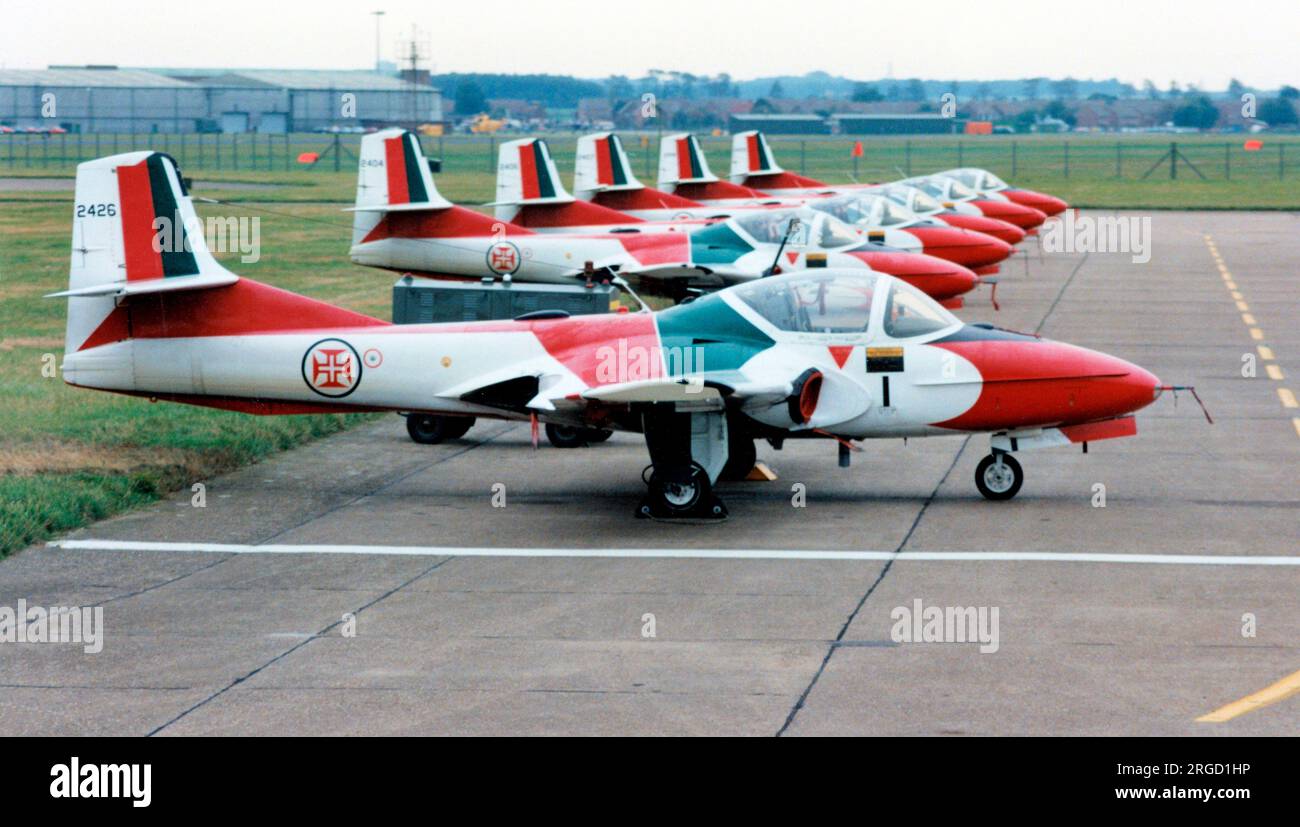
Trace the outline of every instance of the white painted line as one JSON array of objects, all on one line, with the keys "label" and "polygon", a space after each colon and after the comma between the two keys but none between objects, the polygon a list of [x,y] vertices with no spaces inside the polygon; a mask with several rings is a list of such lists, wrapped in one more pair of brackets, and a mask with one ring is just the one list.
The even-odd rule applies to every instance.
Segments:
[{"label": "white painted line", "polygon": [[905,552],[836,550],[616,548],[512,548],[360,545],[306,545],[272,544],[257,545],[172,542],[147,542],[90,539],[52,541],[47,546],[61,549],[248,554],[334,554],[479,557],[526,557],[720,559],[821,561],[826,560],[860,561],[1027,562],[1247,566],[1300,566],[1300,556],[1255,556],[1042,552],[1029,551],[977,552],[912,551]]}]

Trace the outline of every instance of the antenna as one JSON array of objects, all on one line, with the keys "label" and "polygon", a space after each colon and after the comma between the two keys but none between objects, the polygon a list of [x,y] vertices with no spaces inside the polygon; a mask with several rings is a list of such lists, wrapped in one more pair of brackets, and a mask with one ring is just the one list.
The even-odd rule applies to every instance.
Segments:
[{"label": "antenna", "polygon": [[429,82],[429,71],[424,67],[428,60],[431,49],[431,41],[427,32],[412,24],[409,37],[398,42],[397,51],[402,80],[409,84],[408,97],[407,127],[413,130],[417,129],[421,122],[427,118],[427,113],[421,114],[419,108],[420,92]]}]

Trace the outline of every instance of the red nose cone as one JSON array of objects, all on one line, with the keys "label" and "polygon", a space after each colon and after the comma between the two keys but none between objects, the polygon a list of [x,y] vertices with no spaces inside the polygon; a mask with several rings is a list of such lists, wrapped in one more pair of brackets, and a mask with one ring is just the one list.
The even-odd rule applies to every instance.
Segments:
[{"label": "red nose cone", "polygon": [[1010,244],[1002,240],[980,233],[952,227],[913,227],[906,230],[922,242],[924,253],[972,268],[980,268],[999,263],[1009,257],[1013,251]]},{"label": "red nose cone", "polygon": [[985,234],[1012,245],[1017,244],[1026,237],[1026,232],[1018,226],[1005,221],[984,216],[977,216],[951,212],[946,212],[935,216],[940,220],[951,226]]},{"label": "red nose cone", "polygon": [[1080,424],[1129,414],[1155,401],[1159,380],[1151,373],[1117,357],[1071,345],[1044,340],[982,339],[977,335],[967,339],[938,344],[968,359],[979,371],[984,382],[977,403],[958,417],[939,424],[945,427],[982,431]]},{"label": "red nose cone", "polygon": [[1025,230],[1036,228],[1046,221],[1047,215],[1039,210],[1009,201],[988,199],[986,200],[975,200],[970,202],[978,208],[984,216],[1001,220],[1012,224]]},{"label": "red nose cone", "polygon": [[897,277],[921,290],[940,302],[966,293],[978,286],[979,278],[971,270],[956,263],[925,254],[879,251],[857,251],[849,253],[867,263],[873,270]]},{"label": "red nose cone", "polygon": [[1068,208],[1068,204],[1063,200],[1047,194],[1025,189],[1008,189],[1000,193],[1015,203],[1038,210],[1049,216],[1057,215],[1063,212]]}]

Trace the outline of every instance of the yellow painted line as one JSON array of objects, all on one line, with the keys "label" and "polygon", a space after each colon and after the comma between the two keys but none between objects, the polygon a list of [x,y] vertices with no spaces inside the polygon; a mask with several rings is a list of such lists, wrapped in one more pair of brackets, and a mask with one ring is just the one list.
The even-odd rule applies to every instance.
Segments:
[{"label": "yellow painted line", "polygon": [[1282,404],[1286,408],[1292,409],[1300,407],[1300,402],[1298,402],[1293,392],[1287,388],[1278,388],[1277,392]]},{"label": "yellow painted line", "polygon": [[1225,283],[1230,290],[1234,290],[1237,289],[1237,284],[1231,280],[1227,280]]},{"label": "yellow painted line", "polygon": [[1220,723],[1280,701],[1300,692],[1300,670],[1259,691],[1228,704],[1196,719],[1197,722],[1208,723]]},{"label": "yellow painted line", "polygon": [[1258,328],[1250,328],[1250,334],[1253,339],[1257,341],[1261,341],[1264,337],[1262,331]]},{"label": "yellow painted line", "polygon": [[1234,290],[1231,294],[1234,299],[1239,301],[1244,298],[1242,294],[1238,291]]},{"label": "yellow painted line", "polygon": [[1300,436],[1300,417],[1296,418],[1293,418],[1293,425],[1296,431],[1298,436]]},{"label": "yellow painted line", "polygon": [[1274,354],[1270,347],[1258,344],[1257,349],[1262,359],[1269,360],[1274,360],[1275,358]]},{"label": "yellow painted line", "polygon": [[1268,364],[1266,367],[1266,371],[1269,377],[1274,380],[1281,381],[1285,378],[1280,367],[1275,364]]},{"label": "yellow painted line", "polygon": [[1243,322],[1248,325],[1256,325],[1257,321],[1253,315],[1249,313],[1243,313],[1242,318]]},{"label": "yellow painted line", "polygon": [[1249,311],[1248,305],[1243,301],[1238,300],[1236,303],[1237,309],[1244,312]]}]

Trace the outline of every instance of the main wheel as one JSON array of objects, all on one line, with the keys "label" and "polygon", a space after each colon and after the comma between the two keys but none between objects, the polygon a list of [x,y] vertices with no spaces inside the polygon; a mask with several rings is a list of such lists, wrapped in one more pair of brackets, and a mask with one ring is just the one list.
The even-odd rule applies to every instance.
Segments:
[{"label": "main wheel", "polygon": [[611,430],[595,429],[587,429],[585,433],[588,443],[602,443],[608,440],[613,434]]},{"label": "main wheel", "polygon": [[728,458],[719,476],[723,480],[733,481],[745,479],[753,468],[757,458],[756,444],[752,438],[743,437],[729,440],[728,451]]},{"label": "main wheel", "polygon": [[410,439],[421,444],[438,444],[446,440],[460,438],[475,424],[475,417],[431,415],[433,414],[411,414],[406,417],[406,425]]},{"label": "main wheel", "polygon": [[662,513],[677,516],[693,514],[698,507],[710,497],[711,489],[708,477],[703,468],[695,463],[688,467],[660,470],[656,468],[649,482],[649,494]]},{"label": "main wheel", "polygon": [[587,429],[565,425],[547,424],[545,428],[546,436],[551,445],[557,448],[577,448],[587,446],[589,439]]},{"label": "main wheel", "polygon": [[975,474],[976,487],[986,499],[997,501],[1011,499],[1019,492],[1024,480],[1024,474],[1020,464],[1009,454],[1003,454],[986,456],[978,465]]}]

